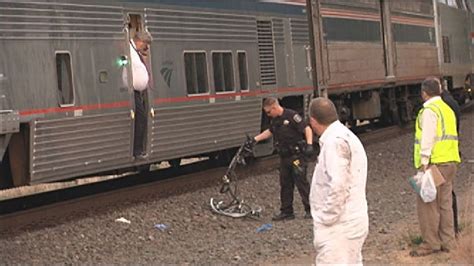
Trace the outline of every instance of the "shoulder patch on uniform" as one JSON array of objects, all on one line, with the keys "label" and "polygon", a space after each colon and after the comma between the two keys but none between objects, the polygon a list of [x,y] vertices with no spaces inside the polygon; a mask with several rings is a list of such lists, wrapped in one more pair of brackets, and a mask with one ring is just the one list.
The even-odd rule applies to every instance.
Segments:
[{"label": "shoulder patch on uniform", "polygon": [[298,114],[296,114],[293,116],[293,120],[297,123],[300,123],[302,121],[302,117]]}]

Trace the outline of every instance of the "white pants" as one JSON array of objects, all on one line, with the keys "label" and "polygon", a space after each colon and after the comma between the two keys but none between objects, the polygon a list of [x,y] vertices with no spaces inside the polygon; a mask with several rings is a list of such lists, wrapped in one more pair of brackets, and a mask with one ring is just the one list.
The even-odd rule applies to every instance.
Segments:
[{"label": "white pants", "polygon": [[316,265],[326,265],[330,264],[349,265],[362,265],[362,246],[368,234],[368,219],[364,219],[343,223],[337,223],[330,226],[314,223],[314,244],[316,251]]}]

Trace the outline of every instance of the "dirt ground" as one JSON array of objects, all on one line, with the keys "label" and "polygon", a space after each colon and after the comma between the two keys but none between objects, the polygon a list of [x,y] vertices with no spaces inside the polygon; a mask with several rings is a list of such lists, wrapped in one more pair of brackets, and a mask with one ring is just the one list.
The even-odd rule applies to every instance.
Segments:
[{"label": "dirt ground", "polygon": [[[86,216],[59,221],[55,226],[38,229],[30,229],[18,234],[0,234],[0,264],[126,264],[193,264],[218,265],[241,264],[245,265],[298,264],[311,264],[314,260],[312,241],[312,221],[303,218],[304,212],[299,195],[295,190],[294,204],[296,220],[281,222],[272,222],[271,217],[279,209],[279,197],[278,170],[266,173],[249,177],[238,183],[240,194],[248,203],[261,206],[263,210],[260,219],[234,219],[214,214],[210,211],[209,202],[210,197],[222,198],[218,191],[220,186],[212,187],[164,198],[147,198],[121,206],[116,204],[109,206],[107,212],[91,209]],[[454,251],[421,258],[408,257],[410,239],[419,235],[416,213],[415,195],[406,179],[415,173],[412,164],[413,134],[408,134],[387,141],[366,146],[369,163],[367,195],[369,209],[370,231],[363,250],[364,263],[373,265],[388,264],[454,263],[459,262]],[[472,184],[474,160],[473,114],[466,114],[462,120],[461,149],[464,161],[459,167],[454,186],[459,198],[460,209],[463,213],[462,224],[465,229],[472,226],[474,193]],[[269,231],[257,232],[257,228],[268,223],[273,226]],[[130,223],[117,222],[122,217]]]},{"label": "dirt ground", "polygon": [[[413,238],[420,236],[419,227],[416,214],[416,206],[413,193],[406,190],[406,185],[390,187],[389,182],[380,184],[368,181],[367,193],[369,204],[370,232],[363,249],[364,264],[373,264],[377,265],[384,264],[463,264],[474,265],[474,232],[473,228],[474,216],[474,187],[473,183],[474,175],[474,154],[472,150],[474,137],[474,122],[472,114],[468,114],[462,120],[463,128],[460,147],[463,158],[454,185],[457,196],[459,215],[459,225],[462,231],[458,238],[458,249],[449,253],[443,252],[424,257],[411,257],[408,252],[414,247]],[[379,167],[389,168],[396,172],[398,167],[400,173],[404,173],[408,166],[400,161],[401,157],[394,154],[407,154],[395,152],[390,157],[399,159],[388,165],[384,165],[379,162],[371,160],[374,152],[377,157],[385,157],[383,152],[378,153],[379,145],[367,147],[369,162],[369,180],[377,179],[374,175]],[[292,257],[282,257],[278,259],[283,264],[301,264],[305,265],[314,264],[315,253],[312,252],[308,255]],[[390,154],[390,149],[394,147],[394,143],[387,143],[386,152]],[[393,141],[401,144],[406,141],[406,136]],[[393,177],[393,172],[383,172],[383,177]],[[383,196],[387,191],[391,191],[389,196]],[[273,264],[274,260],[262,264]],[[375,193],[377,197],[371,197]]]},{"label": "dirt ground", "polygon": [[[368,265],[393,264],[413,264],[417,265],[424,264],[443,264],[474,265],[473,241],[474,237],[473,229],[474,211],[473,213],[474,191],[472,187],[462,193],[458,193],[458,205],[460,212],[460,224],[462,228],[462,232],[458,237],[458,249],[448,253],[443,252],[424,257],[410,257],[409,252],[414,245],[410,239],[419,235],[418,224],[402,220],[391,225],[391,233],[387,233],[383,232],[376,235],[370,235],[363,250],[364,264]],[[309,255],[292,257],[285,257],[279,258],[281,264],[302,265],[307,265],[314,264],[315,255],[312,251]],[[274,259],[270,262],[263,262],[262,265],[270,265],[274,264]],[[416,215],[412,215],[412,219],[416,219]]]}]

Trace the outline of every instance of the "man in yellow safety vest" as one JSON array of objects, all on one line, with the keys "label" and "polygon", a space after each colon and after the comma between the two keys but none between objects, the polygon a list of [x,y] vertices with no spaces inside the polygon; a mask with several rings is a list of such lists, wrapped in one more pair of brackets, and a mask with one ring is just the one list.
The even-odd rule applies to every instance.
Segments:
[{"label": "man in yellow safety vest", "polygon": [[421,96],[424,102],[423,107],[419,112],[416,120],[414,154],[414,167],[422,171],[426,171],[431,165],[436,165],[446,181],[438,186],[436,198],[433,202],[426,203],[422,201],[421,197],[417,195],[417,206],[418,216],[422,237],[424,241],[417,249],[410,252],[411,256],[422,256],[441,251],[449,251],[454,243],[454,228],[452,202],[452,197],[453,179],[456,173],[457,165],[460,161],[456,123],[456,118],[453,110],[440,98],[440,84],[437,78],[432,77],[424,80],[421,89]]}]

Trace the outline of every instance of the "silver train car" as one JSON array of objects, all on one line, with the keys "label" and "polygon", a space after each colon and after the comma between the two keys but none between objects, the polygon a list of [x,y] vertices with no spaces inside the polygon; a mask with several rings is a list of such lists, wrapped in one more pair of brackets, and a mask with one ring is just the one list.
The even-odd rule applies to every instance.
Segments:
[{"label": "silver train car", "polygon": [[440,65],[440,70],[446,85],[460,103],[464,103],[468,98],[472,100],[472,88],[474,88],[474,15],[474,0],[461,1],[445,0],[437,0],[438,28],[437,26],[438,57]]},{"label": "silver train car", "polygon": [[[0,0],[0,174],[0,182],[3,187],[40,183],[72,178],[118,169],[142,166],[161,161],[173,161],[197,155],[213,156],[239,145],[247,134],[255,134],[267,126],[268,122],[261,110],[262,98],[272,95],[281,98],[283,105],[304,112],[307,102],[316,93],[309,71],[311,64],[309,30],[305,1],[265,0],[214,1],[208,0],[87,1],[12,1]],[[317,63],[324,69],[324,75],[319,77],[330,98],[336,102],[342,119],[353,125],[362,120],[385,120],[392,122],[411,119],[417,102],[419,83],[428,75],[443,76],[456,82],[464,69],[457,68],[458,60],[450,63],[456,71],[450,72],[440,64],[440,37],[454,29],[447,26],[440,28],[446,15],[437,15],[437,10],[453,8],[430,0],[398,1],[368,0],[320,0],[324,41],[321,51],[323,60]],[[133,157],[135,108],[132,86],[124,76],[131,76],[130,61],[130,40],[138,31],[148,31],[153,37],[148,59],[153,83],[146,96],[147,114],[147,136],[143,140],[148,155],[144,160]],[[256,147],[257,156],[273,153],[272,141]],[[472,12],[459,9],[472,22]],[[451,44],[451,54],[457,54],[459,47]]]},{"label": "silver train car", "polygon": [[322,20],[313,22],[317,30],[320,22],[323,39],[316,41],[316,58],[320,59],[316,64],[318,80],[317,85],[325,90],[325,94],[335,102],[339,110],[341,119],[354,127],[360,120],[377,121],[389,124],[406,122],[412,120],[420,103],[419,90],[421,81],[428,76],[438,76],[446,79],[446,85],[456,96],[461,103],[467,98],[466,93],[469,88],[465,84],[465,80],[472,75],[472,45],[471,41],[472,31],[472,1],[436,0],[386,1],[374,0],[321,0],[318,7]]},{"label": "silver train car", "polygon": [[[245,139],[245,134],[257,134],[262,128],[262,98],[269,95],[278,96],[292,108],[300,108],[312,92],[311,82],[304,71],[306,58],[304,48],[308,38],[304,7],[252,1],[106,1],[16,1],[2,1],[0,3],[0,122],[0,157],[2,161],[1,180],[7,183],[9,178],[14,186],[58,180],[196,155],[211,154],[237,146]],[[152,88],[147,91],[148,133],[144,141],[148,158],[138,160],[133,157],[135,112],[132,86],[123,82],[123,75],[131,76],[130,63],[130,40],[137,31],[147,31],[154,37],[148,58],[153,82]],[[261,148],[261,153],[272,152]]]}]

